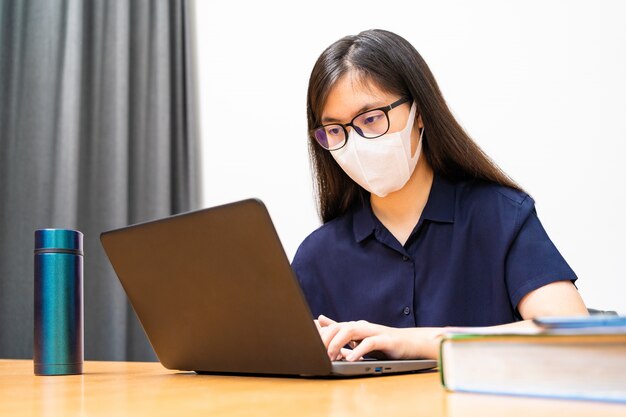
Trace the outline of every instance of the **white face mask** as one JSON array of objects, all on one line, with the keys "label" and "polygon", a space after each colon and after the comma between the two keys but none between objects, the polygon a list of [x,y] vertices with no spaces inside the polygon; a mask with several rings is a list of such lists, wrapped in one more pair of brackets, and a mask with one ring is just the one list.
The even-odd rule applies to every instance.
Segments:
[{"label": "white face mask", "polygon": [[424,129],[422,129],[415,154],[411,155],[411,134],[415,119],[416,104],[413,103],[406,126],[402,131],[386,134],[374,139],[366,139],[357,134],[354,129],[351,129],[346,145],[342,148],[330,153],[341,167],[355,182],[368,191],[380,197],[385,197],[390,193],[401,189],[411,177],[421,153],[422,145],[422,138]]}]

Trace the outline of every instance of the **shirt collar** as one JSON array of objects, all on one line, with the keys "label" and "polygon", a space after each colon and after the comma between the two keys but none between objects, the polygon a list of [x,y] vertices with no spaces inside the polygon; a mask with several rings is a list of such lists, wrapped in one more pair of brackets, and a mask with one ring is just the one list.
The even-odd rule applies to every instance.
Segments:
[{"label": "shirt collar", "polygon": [[[435,222],[450,223],[454,222],[456,191],[455,185],[437,174],[434,174],[433,181],[427,202],[422,214],[420,220],[427,220]],[[353,215],[353,230],[356,241],[360,242],[371,235],[374,231],[379,223],[372,211],[369,198],[366,198],[364,204],[355,211]]]},{"label": "shirt collar", "polygon": [[435,222],[454,223],[456,200],[456,188],[455,184],[442,177],[435,173],[428,200],[421,217]]},{"label": "shirt collar", "polygon": [[364,203],[353,213],[353,229],[355,238],[358,244],[359,243],[372,234],[377,226],[376,219],[371,209],[369,197],[364,199]]}]

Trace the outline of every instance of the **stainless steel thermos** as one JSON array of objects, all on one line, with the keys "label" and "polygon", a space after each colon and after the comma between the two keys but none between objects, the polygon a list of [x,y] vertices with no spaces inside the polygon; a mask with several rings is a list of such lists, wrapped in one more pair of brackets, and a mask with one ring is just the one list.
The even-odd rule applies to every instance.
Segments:
[{"label": "stainless steel thermos", "polygon": [[34,371],[36,375],[82,374],[83,366],[83,235],[80,231],[61,229],[43,229],[35,231],[34,272]]}]

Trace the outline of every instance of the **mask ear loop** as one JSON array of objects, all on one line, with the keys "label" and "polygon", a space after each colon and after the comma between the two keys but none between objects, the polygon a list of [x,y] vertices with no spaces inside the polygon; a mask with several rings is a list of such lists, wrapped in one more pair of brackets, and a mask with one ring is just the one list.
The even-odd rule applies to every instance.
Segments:
[{"label": "mask ear loop", "polygon": [[420,155],[422,150],[423,139],[424,127],[422,127],[418,141],[416,145],[415,150],[410,156],[412,162],[415,158],[419,158]]},{"label": "mask ear loop", "polygon": [[[425,131],[425,126],[422,126],[420,133],[419,140],[420,144],[421,142],[423,137],[424,129]],[[417,113],[415,121],[418,122],[419,117],[421,116],[421,112],[420,112],[418,113]]]},{"label": "mask ear loop", "polygon": [[[411,155],[411,159],[412,159],[416,157],[421,153],[422,147],[423,134],[424,134],[425,127],[423,126],[420,131],[420,135],[418,139],[418,143],[416,144],[416,148],[415,152]],[[418,112],[415,119],[416,123],[420,115]]]}]

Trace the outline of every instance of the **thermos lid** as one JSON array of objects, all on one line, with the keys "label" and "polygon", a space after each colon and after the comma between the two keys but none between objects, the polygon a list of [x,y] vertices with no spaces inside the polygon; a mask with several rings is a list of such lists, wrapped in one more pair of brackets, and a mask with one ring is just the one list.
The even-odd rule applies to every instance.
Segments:
[{"label": "thermos lid", "polygon": [[41,229],[35,231],[35,251],[62,251],[75,252],[82,255],[83,247],[83,235],[80,231],[67,229]]}]

